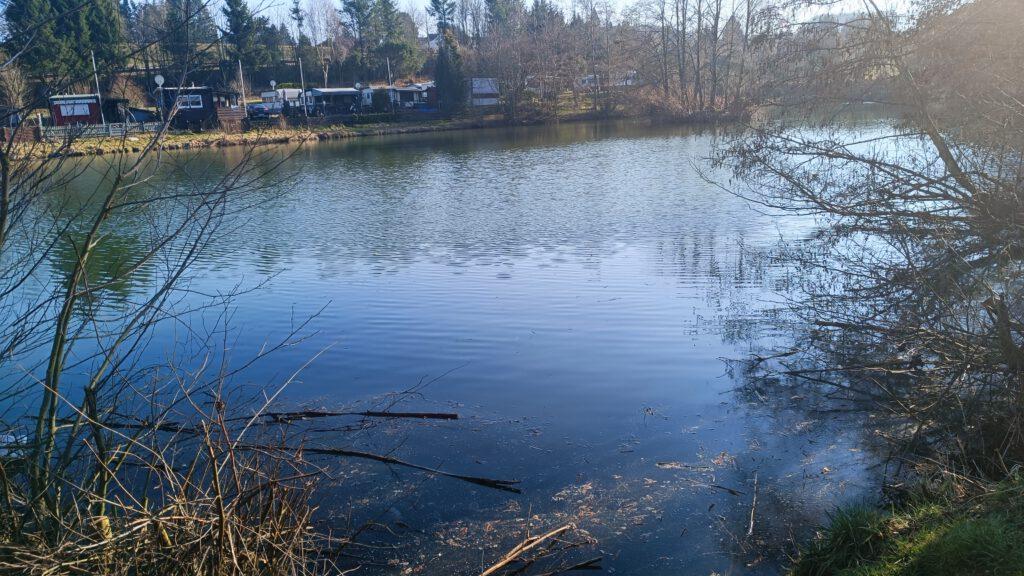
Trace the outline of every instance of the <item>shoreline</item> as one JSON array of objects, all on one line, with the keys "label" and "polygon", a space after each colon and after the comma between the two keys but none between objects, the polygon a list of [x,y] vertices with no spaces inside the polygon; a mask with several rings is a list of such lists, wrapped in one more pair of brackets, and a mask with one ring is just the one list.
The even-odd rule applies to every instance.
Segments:
[{"label": "shoreline", "polygon": [[[592,121],[628,120],[672,123],[682,125],[706,125],[739,120],[741,116],[733,114],[694,114],[682,116],[642,115],[601,115],[585,112],[552,118],[514,121],[501,118],[470,118],[381,123],[359,126],[333,125],[314,129],[308,126],[283,128],[273,127],[234,133],[218,132],[194,133],[168,133],[163,136],[159,149],[171,151],[248,146],[265,146],[295,144],[306,144],[354,138],[424,133],[551,125]],[[69,147],[63,149],[57,143],[33,142],[27,146],[26,156],[39,158],[60,155],[79,157],[118,154],[141,153],[149,138],[145,134],[120,138],[95,138],[75,140]]]}]

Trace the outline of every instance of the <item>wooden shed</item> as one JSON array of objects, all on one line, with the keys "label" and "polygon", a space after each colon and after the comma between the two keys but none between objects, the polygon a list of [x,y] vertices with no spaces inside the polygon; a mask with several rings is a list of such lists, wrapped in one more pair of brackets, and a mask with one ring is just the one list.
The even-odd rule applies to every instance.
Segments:
[{"label": "wooden shed", "polygon": [[94,124],[103,124],[100,96],[96,94],[73,94],[71,95],[57,95],[49,97],[49,105],[52,122],[54,126],[70,126]]}]

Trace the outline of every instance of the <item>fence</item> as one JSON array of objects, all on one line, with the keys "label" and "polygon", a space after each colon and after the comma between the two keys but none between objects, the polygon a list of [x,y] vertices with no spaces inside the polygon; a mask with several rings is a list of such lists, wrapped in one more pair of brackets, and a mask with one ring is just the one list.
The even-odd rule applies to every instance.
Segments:
[{"label": "fence", "polygon": [[146,122],[142,123],[111,123],[103,125],[89,125],[40,127],[41,139],[48,141],[65,141],[75,138],[122,137],[129,135],[152,132],[156,132],[162,129],[164,123],[158,122]]}]

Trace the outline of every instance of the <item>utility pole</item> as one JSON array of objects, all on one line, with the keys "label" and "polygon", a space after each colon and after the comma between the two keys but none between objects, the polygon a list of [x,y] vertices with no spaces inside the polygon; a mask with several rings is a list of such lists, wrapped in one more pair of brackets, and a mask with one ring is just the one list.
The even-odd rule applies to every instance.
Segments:
[{"label": "utility pole", "polygon": [[304,114],[308,119],[308,111],[306,103],[306,99],[303,68],[301,57],[297,56],[298,63],[300,75],[300,86],[301,92],[300,96],[300,100],[303,110]]},{"label": "utility pole", "polygon": [[247,107],[245,102],[246,98],[244,79],[242,65],[240,58],[238,61],[239,71],[239,84],[241,89],[242,97],[242,106],[246,119],[248,116]]},{"label": "utility pole", "polygon": [[386,89],[388,104],[390,109],[393,114],[394,112],[394,103],[391,96],[394,88],[391,69],[390,64],[390,58],[386,57],[388,80],[388,85]]},{"label": "utility pole", "polygon": [[105,126],[106,124],[102,106],[103,106],[101,93],[100,92],[100,86],[98,80],[98,76],[94,52],[95,51],[90,51],[96,91],[97,98],[101,119],[101,123]]}]

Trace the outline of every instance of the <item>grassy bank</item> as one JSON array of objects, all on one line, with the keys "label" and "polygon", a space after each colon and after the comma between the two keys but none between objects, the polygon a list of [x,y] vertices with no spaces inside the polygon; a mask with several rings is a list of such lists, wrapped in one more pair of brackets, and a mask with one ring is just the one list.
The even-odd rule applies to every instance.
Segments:
[{"label": "grassy bank", "polygon": [[[194,133],[167,133],[162,140],[162,149],[174,150],[299,143],[342,139],[356,137],[468,129],[502,125],[504,122],[485,119],[456,119],[452,120],[433,120],[418,122],[369,124],[352,127],[343,125],[286,128],[276,127],[259,128],[240,133],[228,133],[217,131]],[[140,152],[148,142],[148,135],[138,135],[130,137],[77,139],[69,147],[58,142],[28,143],[20,152],[28,156],[46,156],[61,152],[76,156],[129,152]]]},{"label": "grassy bank", "polygon": [[938,490],[922,491],[908,498],[905,503],[888,511],[867,507],[850,508],[837,512],[817,539],[810,544],[797,560],[791,572],[792,576],[891,576],[1024,575],[1024,476],[1015,475],[1000,484],[974,489],[967,495],[963,486],[947,485]]},{"label": "grassy bank", "polygon": [[[512,121],[497,116],[376,123],[351,126],[346,125],[283,127],[263,127],[240,133],[228,133],[217,131],[194,133],[168,133],[162,138],[161,147],[166,150],[179,150],[247,146],[293,144],[335,140],[360,137],[393,135],[517,126],[620,119],[631,117],[684,124],[706,124],[735,120],[736,116],[713,114],[698,114],[682,116],[648,116],[600,115],[587,111],[571,113],[561,113],[556,116]],[[59,154],[78,156],[140,152],[148,142],[148,135],[123,137],[77,139],[69,145],[58,142],[28,142],[16,148],[16,154],[25,157],[44,157]]]}]

